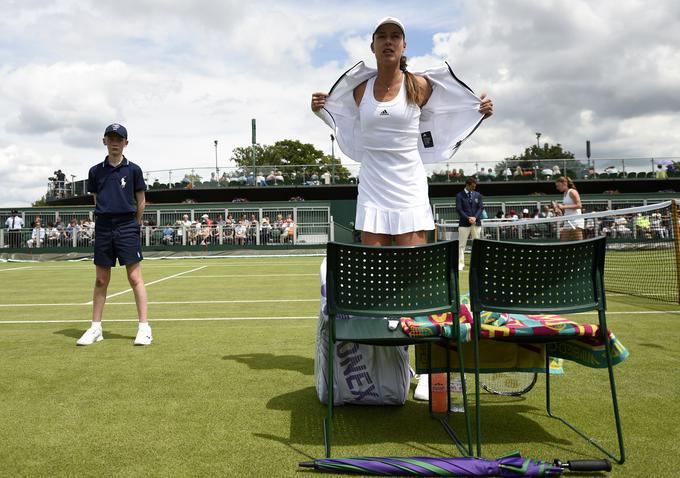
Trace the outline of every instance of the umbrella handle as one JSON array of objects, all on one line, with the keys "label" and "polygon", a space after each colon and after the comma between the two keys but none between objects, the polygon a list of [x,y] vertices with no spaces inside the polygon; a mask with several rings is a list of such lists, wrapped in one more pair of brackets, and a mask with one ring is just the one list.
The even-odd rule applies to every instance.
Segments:
[{"label": "umbrella handle", "polygon": [[591,471],[611,471],[612,467],[611,462],[607,460],[573,460],[563,463],[559,460],[555,459],[554,465],[572,471],[578,471],[582,472]]}]

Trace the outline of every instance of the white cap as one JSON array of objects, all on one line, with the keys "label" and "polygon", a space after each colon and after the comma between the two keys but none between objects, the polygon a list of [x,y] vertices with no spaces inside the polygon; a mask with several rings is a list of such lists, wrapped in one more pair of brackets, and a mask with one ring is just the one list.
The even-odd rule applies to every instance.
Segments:
[{"label": "white cap", "polygon": [[394,24],[401,28],[402,32],[404,36],[406,35],[405,28],[403,24],[400,20],[395,17],[391,17],[390,16],[382,18],[378,21],[374,28],[374,33],[380,27],[385,24]]},{"label": "white cap", "polygon": [[523,209],[522,213],[527,214],[529,213],[529,210],[525,208],[526,209]]},{"label": "white cap", "polygon": [[206,219],[210,218],[209,217],[209,215],[207,214],[205,214],[201,216],[201,218]]}]

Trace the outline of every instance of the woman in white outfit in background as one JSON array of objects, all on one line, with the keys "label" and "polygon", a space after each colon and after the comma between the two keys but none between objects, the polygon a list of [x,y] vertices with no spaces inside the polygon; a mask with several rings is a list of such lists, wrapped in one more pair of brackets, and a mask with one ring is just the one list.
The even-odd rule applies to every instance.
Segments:
[{"label": "woman in white outfit in background", "polygon": [[562,203],[558,203],[556,206],[568,220],[564,221],[560,234],[560,241],[583,240],[584,220],[576,218],[582,213],[582,206],[579,194],[572,180],[568,177],[560,177],[554,182],[558,191],[564,194]]},{"label": "woman in white outfit in background", "polygon": [[[374,30],[370,47],[377,61],[377,74],[355,87],[353,91],[354,100],[359,110],[360,129],[358,133],[362,147],[357,158],[361,163],[355,226],[360,231],[363,245],[388,246],[394,244],[401,246],[426,244],[428,230],[434,230],[434,222],[429,202],[427,176],[418,148],[421,109],[429,100],[433,90],[427,79],[407,71],[404,53],[406,47],[405,28],[402,22],[391,16],[379,21]],[[325,106],[328,94],[317,92],[312,95],[311,108],[316,113]],[[427,376],[422,376],[413,398],[428,400]],[[486,117],[493,115],[493,103],[482,94],[479,112]]]}]

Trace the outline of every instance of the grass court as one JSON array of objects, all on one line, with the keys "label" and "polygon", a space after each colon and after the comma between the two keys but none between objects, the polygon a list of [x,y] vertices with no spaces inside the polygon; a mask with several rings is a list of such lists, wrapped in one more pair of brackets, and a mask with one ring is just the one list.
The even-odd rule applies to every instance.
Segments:
[{"label": "grass court", "polygon": [[[151,347],[133,347],[137,316],[123,267],[113,271],[104,318],[104,341],[88,347],[76,347],[75,342],[90,322],[94,266],[89,262],[0,263],[0,476],[207,476],[302,477],[316,474],[298,469],[297,463],[323,456],[322,418],[326,411],[316,397],[314,373],[315,339],[319,292],[318,270],[322,257],[256,257],[213,259],[148,260],[143,263],[154,342]],[[679,332],[680,306],[608,293],[608,323],[632,355],[615,368],[627,455],[626,464],[614,467],[611,477],[677,476],[680,380]],[[439,425],[429,419],[427,402],[414,402],[410,396],[404,407],[336,407],[334,457],[363,455],[404,456],[420,455],[455,456],[459,454]],[[483,455],[492,458],[517,449],[526,456],[545,460],[599,458],[596,450],[544,413],[544,382],[541,376],[535,389],[522,398],[483,396]],[[595,371],[565,361],[566,376],[555,378],[557,411],[597,437],[612,450],[615,446],[605,371]],[[461,415],[451,421],[458,431],[464,430]],[[461,273],[461,290],[467,291],[467,273]],[[592,391],[603,387],[606,394],[594,400]],[[596,320],[595,314],[583,314],[578,320]]]}]

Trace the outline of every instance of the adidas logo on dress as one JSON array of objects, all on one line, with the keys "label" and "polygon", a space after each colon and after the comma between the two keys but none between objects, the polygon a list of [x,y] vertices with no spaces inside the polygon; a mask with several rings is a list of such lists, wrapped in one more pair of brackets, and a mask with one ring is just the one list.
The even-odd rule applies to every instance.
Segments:
[{"label": "adidas logo on dress", "polygon": [[389,116],[389,113],[385,109],[378,115],[383,116]]}]

